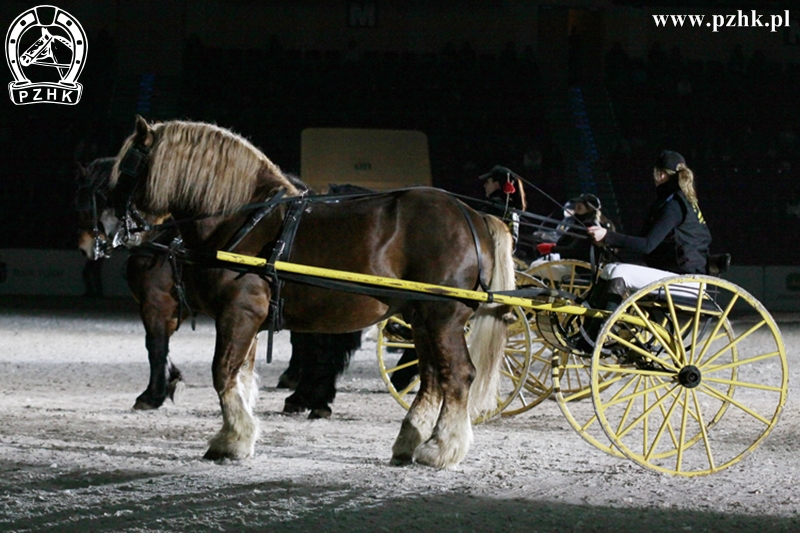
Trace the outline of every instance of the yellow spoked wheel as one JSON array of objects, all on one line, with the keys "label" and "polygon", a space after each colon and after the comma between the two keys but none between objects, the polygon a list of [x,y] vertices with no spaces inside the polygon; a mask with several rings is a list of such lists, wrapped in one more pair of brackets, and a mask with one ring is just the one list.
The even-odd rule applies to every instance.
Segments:
[{"label": "yellow spoked wheel", "polygon": [[[551,373],[551,357],[552,351],[550,345],[542,339],[534,324],[535,316],[531,310],[523,310],[531,332],[531,362],[524,382],[517,395],[513,397],[500,414],[505,417],[514,416],[530,409],[539,404],[550,396],[552,392]],[[516,284],[517,288],[529,287],[548,288],[547,284],[541,280],[524,272],[516,271]]]},{"label": "yellow spoked wheel", "polygon": [[[785,348],[777,325],[763,306],[743,289],[725,280],[704,276],[680,276],[655,282],[632,295],[608,318],[599,335],[591,363],[591,396],[598,422],[613,446],[638,464],[659,472],[687,476],[703,475],[722,470],[738,462],[759,445],[776,425],[787,396],[788,376]],[[732,322],[733,310],[740,319]]]},{"label": "yellow spoked wheel", "polygon": [[[404,409],[408,409],[418,388],[420,381],[418,370],[418,359],[414,351],[414,345],[411,332],[411,326],[398,316],[393,316],[379,324],[377,339],[377,355],[380,373],[389,391],[395,399]],[[408,377],[400,379],[403,374]]]},{"label": "yellow spoked wheel", "polygon": [[[557,351],[553,354],[552,365],[553,394],[564,417],[576,432],[585,440],[593,446],[611,455],[623,457],[622,453],[613,446],[611,441],[603,430],[596,414],[591,398],[591,358],[561,351]],[[605,363],[611,363],[617,359],[612,355]],[[608,374],[600,377],[606,378]]]},{"label": "yellow spoked wheel", "polygon": [[[533,265],[525,272],[541,282],[545,287],[569,293],[578,298],[583,298],[592,286],[592,272],[591,265],[587,262],[575,260],[559,260]],[[560,375],[560,386],[562,393],[575,394],[589,388],[590,382],[588,368],[584,367],[580,357],[573,354],[559,353],[559,357],[564,360],[560,368],[564,373]],[[569,334],[578,333],[576,329],[580,325],[575,316],[563,313],[550,313],[549,317],[538,317],[542,319],[554,319],[558,321],[562,330]]]},{"label": "yellow spoked wheel", "polygon": [[[596,447],[613,454],[619,454],[611,448],[607,438],[597,422],[593,409],[590,404],[590,359],[576,354],[560,350],[548,351],[550,358],[549,373],[547,386],[553,392],[561,410],[574,429]],[[571,293],[577,298],[583,298],[592,286],[592,269],[589,263],[576,260],[559,260],[532,265],[525,273],[535,278],[545,287]],[[563,313],[553,313],[548,316],[539,316],[538,319],[557,320],[561,329],[568,334],[575,334],[580,325],[577,317]],[[569,401],[587,400],[574,406],[574,413],[570,412]]]},{"label": "yellow spoked wheel", "polygon": [[[408,409],[419,386],[420,378],[416,370],[418,362],[415,352],[406,352],[414,348],[410,326],[399,317],[394,316],[379,325],[377,351],[380,373],[389,391],[395,399],[404,409]],[[513,307],[514,319],[508,327],[507,337],[502,364],[500,386],[496,409],[477,418],[473,423],[480,423],[498,415],[518,396],[526,381],[532,360],[532,347],[533,337],[523,309],[518,307]],[[404,379],[399,379],[405,374]]]}]

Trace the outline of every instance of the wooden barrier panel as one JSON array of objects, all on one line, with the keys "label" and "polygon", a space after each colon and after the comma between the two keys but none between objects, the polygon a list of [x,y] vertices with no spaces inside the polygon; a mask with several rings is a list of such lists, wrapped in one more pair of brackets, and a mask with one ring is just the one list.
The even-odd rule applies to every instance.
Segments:
[{"label": "wooden barrier panel", "polygon": [[417,185],[431,186],[431,175],[427,136],[423,132],[408,130],[348,129],[326,128],[311,128],[303,131],[301,137],[301,179],[318,192],[325,192],[330,184],[351,184],[381,191]]}]

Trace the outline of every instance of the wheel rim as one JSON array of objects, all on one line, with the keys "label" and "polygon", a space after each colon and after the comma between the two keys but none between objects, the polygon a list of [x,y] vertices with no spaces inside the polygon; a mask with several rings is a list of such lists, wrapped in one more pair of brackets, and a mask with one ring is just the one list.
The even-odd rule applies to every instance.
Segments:
[{"label": "wheel rim", "polygon": [[[682,276],[659,281],[644,288],[626,300],[607,320],[598,338],[591,365],[593,405],[601,426],[608,438],[623,454],[644,467],[661,472],[685,476],[703,475],[722,470],[740,461],[757,447],[776,425],[787,396],[788,378],[785,348],[777,325],[763,306],[744,290],[727,281],[706,276]],[[614,361],[603,355],[601,349],[615,344],[619,354]],[[735,307],[737,316],[747,316],[734,326],[730,319]],[[639,318],[640,324],[632,326],[625,318]],[[659,303],[652,303],[655,292],[661,295]],[[635,330],[634,336],[623,332]],[[714,295],[715,303],[706,295]]]},{"label": "wheel rim", "polygon": [[407,411],[420,382],[419,374],[414,377],[405,389],[397,390],[391,380],[391,375],[396,371],[418,364],[417,358],[402,365],[396,364],[400,357],[400,353],[407,348],[414,348],[413,341],[391,333],[386,329],[388,325],[395,324],[410,329],[410,325],[398,316],[393,316],[379,324],[377,339],[377,355],[380,374],[393,398]]},{"label": "wheel rim", "polygon": [[[507,417],[518,415],[538,405],[550,396],[552,391],[550,359],[551,353],[550,346],[542,340],[535,326],[532,326],[535,313],[525,310],[525,319],[530,328],[531,336],[531,359],[526,378],[518,392],[505,407],[502,412],[502,416]],[[516,284],[517,288],[530,287],[547,288],[547,284],[525,272],[516,271]]]}]

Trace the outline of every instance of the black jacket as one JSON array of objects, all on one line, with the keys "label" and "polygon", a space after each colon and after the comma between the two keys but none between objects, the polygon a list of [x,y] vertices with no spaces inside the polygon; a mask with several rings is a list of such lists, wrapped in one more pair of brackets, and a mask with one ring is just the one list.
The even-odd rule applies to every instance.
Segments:
[{"label": "black jacket", "polygon": [[642,257],[647,266],[677,273],[706,273],[711,235],[698,206],[691,204],[679,188],[675,179],[657,187],[658,198],[651,208],[641,237],[628,236],[614,232],[608,233],[605,239],[606,246],[622,248]]}]

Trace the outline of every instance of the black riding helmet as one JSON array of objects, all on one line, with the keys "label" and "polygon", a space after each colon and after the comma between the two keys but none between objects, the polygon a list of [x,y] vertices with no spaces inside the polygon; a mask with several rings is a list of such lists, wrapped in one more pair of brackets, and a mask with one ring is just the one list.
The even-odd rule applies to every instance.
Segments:
[{"label": "black riding helmet", "polygon": [[655,161],[653,165],[655,169],[664,169],[674,171],[676,171],[679,164],[686,166],[685,158],[680,154],[674,151],[664,150]]},{"label": "black riding helmet", "polygon": [[593,211],[599,211],[602,207],[600,199],[595,195],[590,193],[586,193],[570,200],[570,202],[574,204],[578,203],[582,203],[586,206]]}]

